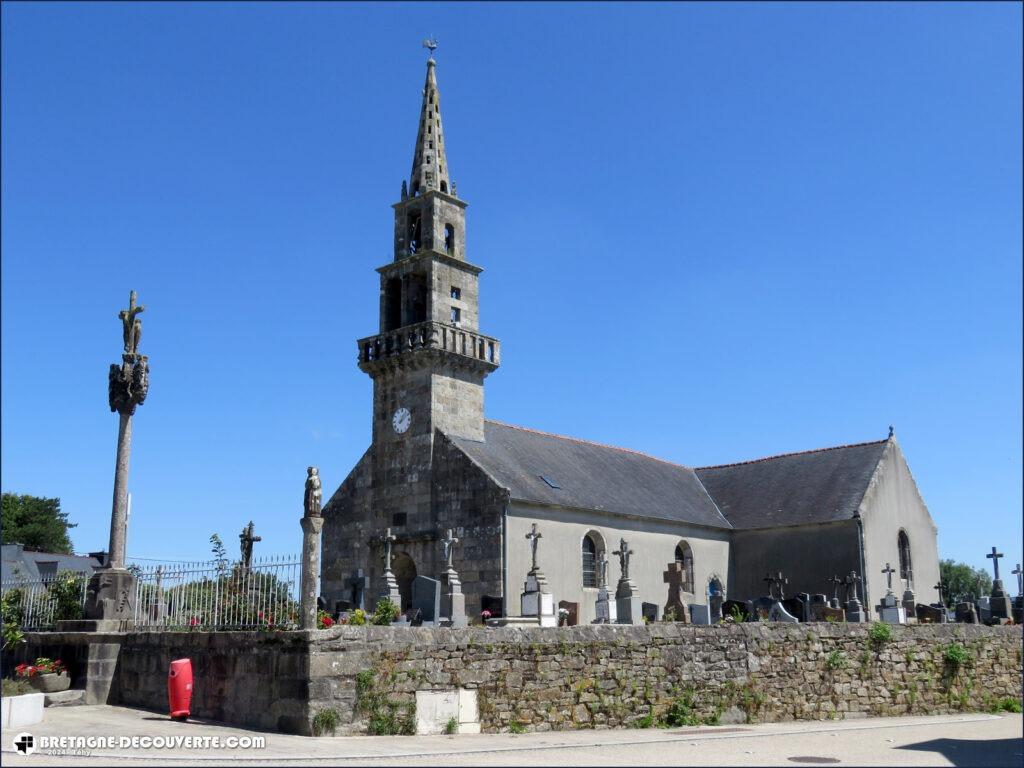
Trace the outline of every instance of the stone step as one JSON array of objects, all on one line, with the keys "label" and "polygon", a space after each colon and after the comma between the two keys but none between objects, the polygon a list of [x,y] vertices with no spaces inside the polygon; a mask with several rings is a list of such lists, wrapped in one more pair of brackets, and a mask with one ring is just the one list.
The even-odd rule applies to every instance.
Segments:
[{"label": "stone step", "polygon": [[85,705],[84,695],[86,691],[79,689],[68,689],[68,690],[50,693],[46,693],[44,697],[44,707],[63,706],[68,706]]}]

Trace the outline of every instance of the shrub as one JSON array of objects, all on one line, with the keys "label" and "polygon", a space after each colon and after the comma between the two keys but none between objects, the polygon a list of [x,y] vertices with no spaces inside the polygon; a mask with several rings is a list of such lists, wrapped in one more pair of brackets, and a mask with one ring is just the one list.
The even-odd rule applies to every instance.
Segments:
[{"label": "shrub", "polygon": [[886,643],[892,640],[893,633],[891,625],[881,622],[872,622],[872,624],[868,631],[868,637],[869,643],[876,651],[881,649]]},{"label": "shrub", "polygon": [[665,727],[695,726],[701,725],[703,721],[694,710],[693,693],[688,690],[673,701],[662,717],[661,724]]},{"label": "shrub", "polygon": [[4,697],[15,696],[32,692],[35,690],[23,680],[2,679],[2,689],[0,692]]},{"label": "shrub", "polygon": [[378,602],[370,620],[373,625],[390,625],[398,616],[398,607],[390,600],[386,598],[381,598]]},{"label": "shrub", "polygon": [[515,734],[522,734],[526,732],[525,726],[521,723],[517,721],[512,721],[509,725],[509,729],[510,733]]},{"label": "shrub", "polygon": [[458,733],[459,722],[457,717],[454,716],[450,717],[445,726],[444,732],[449,735],[453,735]]},{"label": "shrub", "polygon": [[844,669],[848,664],[848,659],[845,653],[840,650],[834,650],[826,656],[826,665],[830,670]]},{"label": "shrub", "polygon": [[943,653],[943,662],[950,673],[955,675],[958,670],[969,663],[971,659],[969,651],[958,643],[951,643],[944,648]]},{"label": "shrub", "polygon": [[317,712],[312,721],[312,728],[314,736],[319,736],[327,732],[334,736],[339,719],[339,715],[334,709],[328,708]]},{"label": "shrub", "polygon": [[635,721],[635,725],[637,728],[646,729],[651,728],[654,724],[654,718],[652,714],[648,714]]},{"label": "shrub", "polygon": [[1009,697],[996,701],[994,711],[1004,711],[1018,714],[1022,712],[1022,704],[1020,700]]},{"label": "shrub", "polygon": [[332,627],[335,623],[333,618],[325,611],[319,610],[317,613],[317,629],[326,629]]}]

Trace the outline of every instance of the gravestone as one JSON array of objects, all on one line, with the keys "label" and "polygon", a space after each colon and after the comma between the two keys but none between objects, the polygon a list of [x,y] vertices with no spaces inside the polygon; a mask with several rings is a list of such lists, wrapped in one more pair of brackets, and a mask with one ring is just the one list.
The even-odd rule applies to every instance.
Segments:
[{"label": "gravestone", "polygon": [[817,622],[828,621],[841,622],[845,622],[845,612],[840,608],[834,608],[827,603],[812,603],[811,608],[811,620]]},{"label": "gravestone", "polygon": [[683,563],[673,562],[667,565],[666,570],[663,574],[663,580],[668,586],[668,598],[664,610],[664,616],[674,616],[676,621],[687,622],[689,618],[689,613],[685,602],[682,597],[685,578],[685,571]]},{"label": "gravestone", "polygon": [[504,616],[503,607],[503,598],[489,595],[481,595],[481,613],[488,611],[492,618],[501,618]]},{"label": "gravestone", "polygon": [[526,537],[531,542],[532,556],[532,566],[525,583],[524,590],[521,594],[521,616],[525,619],[534,619],[543,627],[557,627],[557,616],[554,604],[554,599],[543,573],[539,568],[537,560],[539,541],[542,537],[535,522]]},{"label": "gravestone", "polygon": [[422,625],[432,626],[438,622],[441,615],[441,586],[439,581],[419,574],[414,578],[412,583],[411,598],[412,608],[419,611]]},{"label": "gravestone", "polygon": [[347,578],[345,584],[350,596],[347,602],[352,609],[359,609],[366,610],[365,597],[370,588],[370,581],[369,577],[365,575],[363,569],[356,569],[351,577]]},{"label": "gravestone", "polygon": [[595,618],[594,623],[600,624],[617,623],[617,616],[616,605],[610,594],[608,587],[607,574],[608,562],[603,551],[598,554],[597,566],[598,570],[598,591],[595,604]]},{"label": "gravestone", "polygon": [[460,540],[453,536],[453,529],[447,529],[446,536],[441,542],[446,569],[442,572],[440,581],[442,587],[440,620],[443,625],[458,628],[466,627],[468,622],[465,610],[465,596],[462,592],[461,583],[453,564],[454,546]]},{"label": "gravestone", "polygon": [[834,608],[841,608],[841,602],[838,595],[838,592],[841,587],[846,588],[846,583],[845,578],[837,575],[826,580],[833,585],[833,597],[827,601],[829,605]]},{"label": "gravestone", "polygon": [[969,602],[958,602],[955,607],[955,618],[956,622],[961,623],[978,624],[979,622],[977,613],[974,604]]},{"label": "gravestone", "polygon": [[711,613],[708,605],[696,604],[689,605],[691,622],[695,625],[711,625]]},{"label": "gravestone", "polygon": [[866,616],[859,598],[857,585],[862,579],[854,570],[849,575],[845,577],[844,582],[847,588],[846,591],[847,597],[845,609],[846,621],[850,623],[859,623],[866,620]]},{"label": "gravestone", "polygon": [[979,623],[987,624],[991,618],[991,605],[989,596],[980,596],[976,603],[976,612],[978,617]]},{"label": "gravestone", "polygon": [[558,605],[560,617],[562,609],[568,612],[564,620],[564,626],[574,626],[578,625],[579,609],[579,603],[561,600]]},{"label": "gravestone", "polygon": [[793,616],[800,620],[804,620],[805,604],[799,597],[795,597],[778,601],[788,614]]},{"label": "gravestone", "polygon": [[769,611],[768,616],[769,621],[777,622],[798,623],[798,619],[785,610],[781,602],[776,601]]},{"label": "gravestone", "polygon": [[876,609],[882,622],[893,624],[906,624],[906,614],[904,609],[895,595],[892,591],[892,574],[896,572],[887,561],[885,568],[881,572],[887,576],[887,592]]},{"label": "gravestone", "polygon": [[993,560],[994,576],[991,594],[989,600],[989,618],[994,619],[1011,619],[1013,612],[1010,597],[1005,591],[999,573],[998,559],[1004,556],[998,552],[996,547],[992,547],[992,552],[985,557]]},{"label": "gravestone", "polygon": [[907,620],[912,623],[916,616],[916,599],[914,593],[909,587],[904,591],[902,599],[902,606],[904,609]]},{"label": "gravestone", "polygon": [[654,603],[643,602],[641,608],[643,619],[648,623],[652,623],[658,621],[659,615],[659,606]]},{"label": "gravestone", "polygon": [[933,624],[945,623],[946,614],[944,609],[928,605],[918,604],[915,607],[915,614],[918,622],[923,624],[928,623],[935,623]]},{"label": "gravestone", "polygon": [[710,594],[708,598],[709,617],[712,624],[722,621],[723,617],[723,612],[722,608],[724,601],[724,595],[720,592]]},{"label": "gravestone", "polygon": [[815,594],[810,596],[809,616],[809,620],[816,622],[825,621],[822,609],[830,607],[828,599],[825,594]]},{"label": "gravestone", "polygon": [[621,574],[616,591],[616,602],[617,624],[643,624],[642,604],[638,589],[629,577],[629,562],[631,555],[635,553],[629,548],[628,543],[625,539],[621,539],[618,551],[612,553],[620,558],[620,566]]}]

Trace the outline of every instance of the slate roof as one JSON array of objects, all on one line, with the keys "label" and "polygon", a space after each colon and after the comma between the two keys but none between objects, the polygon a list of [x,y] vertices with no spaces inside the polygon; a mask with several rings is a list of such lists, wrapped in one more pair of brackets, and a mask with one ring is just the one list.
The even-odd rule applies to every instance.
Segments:
[{"label": "slate roof", "polygon": [[[488,420],[485,424],[485,442],[451,436],[452,441],[517,500],[585,509],[599,510],[645,518],[692,523],[703,526],[726,529],[731,526],[711,500],[692,469],[629,450],[512,426]],[[542,479],[542,475],[554,481],[560,488],[553,488]]]},{"label": "slate roof", "polygon": [[31,582],[44,578],[49,578],[61,571],[74,571],[88,574],[101,567],[102,563],[98,558],[92,556],[74,555],[33,551],[26,551],[21,544],[11,544],[0,547],[0,581],[22,578]]},{"label": "slate roof", "polygon": [[697,468],[696,474],[721,511],[737,530],[827,522],[851,518],[862,499],[888,441],[878,441],[783,455],[735,464]]}]

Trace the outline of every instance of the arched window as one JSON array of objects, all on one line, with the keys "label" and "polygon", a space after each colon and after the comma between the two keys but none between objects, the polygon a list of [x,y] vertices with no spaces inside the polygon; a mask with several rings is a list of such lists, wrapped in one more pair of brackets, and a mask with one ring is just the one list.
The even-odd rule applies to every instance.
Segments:
[{"label": "arched window", "polygon": [[905,531],[900,529],[898,536],[899,571],[901,579],[906,580],[908,588],[912,585],[913,580],[911,555],[909,538]]},{"label": "arched window", "polygon": [[684,592],[694,592],[694,566],[691,546],[685,541],[681,541],[675,548],[675,562],[682,564],[683,568],[683,581],[682,588]]},{"label": "arched window", "polygon": [[586,533],[582,540],[581,547],[582,573],[582,587],[596,588],[601,585],[600,563],[605,551],[604,539],[599,532],[593,530]]},{"label": "arched window", "polygon": [[[447,254],[454,255],[455,241],[455,234],[454,227],[450,224],[445,224],[444,231],[444,249]],[[444,187],[444,182],[442,182],[442,187]],[[446,191],[443,188],[442,191]]]}]

